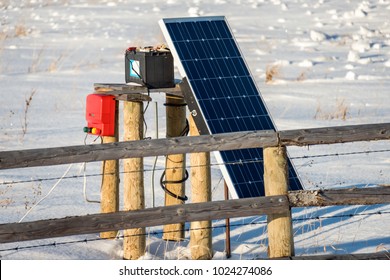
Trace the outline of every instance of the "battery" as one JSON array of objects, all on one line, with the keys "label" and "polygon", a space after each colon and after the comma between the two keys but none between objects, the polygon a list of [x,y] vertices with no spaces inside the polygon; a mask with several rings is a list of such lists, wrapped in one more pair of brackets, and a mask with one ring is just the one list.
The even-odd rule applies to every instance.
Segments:
[{"label": "battery", "polygon": [[168,49],[159,49],[150,47],[142,48],[131,47],[126,50],[125,57],[125,77],[126,83],[133,82],[151,88],[168,88],[175,87],[174,76],[174,68],[173,57],[171,53]]}]

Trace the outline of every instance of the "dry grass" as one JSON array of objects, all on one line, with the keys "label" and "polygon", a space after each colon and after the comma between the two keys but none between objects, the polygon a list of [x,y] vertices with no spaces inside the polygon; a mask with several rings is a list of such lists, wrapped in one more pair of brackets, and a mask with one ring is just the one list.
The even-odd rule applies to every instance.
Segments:
[{"label": "dry grass", "polygon": [[14,33],[14,37],[22,37],[27,36],[30,32],[25,26],[24,24],[17,24],[15,27]]},{"label": "dry grass", "polygon": [[275,79],[276,78],[280,76],[280,66],[278,65],[268,65],[266,69],[266,72],[265,83],[272,83]]},{"label": "dry grass", "polygon": [[344,121],[347,119],[349,111],[348,107],[345,103],[345,99],[337,99],[336,102],[336,108],[333,110],[325,110],[321,107],[320,103],[317,107],[316,112],[314,118],[316,119],[327,120],[340,119]]},{"label": "dry grass", "polygon": [[296,80],[299,82],[303,81],[307,79],[306,72],[307,71],[302,71],[299,76],[298,76]]},{"label": "dry grass", "polygon": [[32,89],[32,90],[29,97],[25,99],[25,105],[24,116],[22,124],[22,137],[23,139],[26,133],[27,133],[28,123],[28,112],[31,105],[31,104],[33,97],[36,93],[37,92],[36,89]]},{"label": "dry grass", "polygon": [[2,189],[0,191],[0,195],[2,198],[0,200],[0,207],[2,208],[6,208],[10,205],[15,202],[12,197],[3,197],[6,196],[7,192],[11,190],[13,187],[13,185],[9,185],[7,184],[5,188],[3,186]]},{"label": "dry grass", "polygon": [[31,65],[28,69],[28,73],[34,73],[38,71],[38,67],[42,61],[43,48],[36,52],[35,49],[33,55]]},{"label": "dry grass", "polygon": [[50,72],[54,72],[58,70],[58,67],[61,61],[63,60],[64,56],[62,53],[58,58],[51,62],[48,68],[49,73]]}]

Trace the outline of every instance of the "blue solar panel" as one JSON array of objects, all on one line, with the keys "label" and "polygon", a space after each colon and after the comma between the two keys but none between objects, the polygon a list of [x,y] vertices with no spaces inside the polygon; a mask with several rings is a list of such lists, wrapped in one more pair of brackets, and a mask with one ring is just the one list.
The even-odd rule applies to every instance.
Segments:
[{"label": "blue solar panel", "polygon": [[[164,19],[159,22],[163,33],[178,65],[182,76],[188,83],[187,87],[190,94],[186,96],[187,102],[197,124],[201,134],[212,134],[243,131],[264,130],[275,130],[275,127],[237,44],[233,36],[225,17],[197,17],[193,18]],[[221,170],[233,196],[237,198],[264,196],[263,167],[263,152],[261,148],[228,151],[217,151],[216,156],[218,162],[223,164]],[[301,183],[292,164],[289,160],[290,189],[295,190],[303,189]]]}]

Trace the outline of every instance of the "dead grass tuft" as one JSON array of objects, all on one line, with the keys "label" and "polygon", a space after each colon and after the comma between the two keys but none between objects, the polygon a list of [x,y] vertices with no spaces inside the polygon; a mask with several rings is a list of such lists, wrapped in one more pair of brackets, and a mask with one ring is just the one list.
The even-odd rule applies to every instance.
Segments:
[{"label": "dead grass tuft", "polygon": [[280,66],[278,65],[268,65],[266,69],[266,72],[265,83],[271,83],[275,80],[274,79],[280,76]]},{"label": "dead grass tuft", "polygon": [[27,28],[22,24],[19,24],[15,26],[14,36],[17,37],[22,37],[27,36],[29,32]]},{"label": "dead grass tuft", "polygon": [[36,93],[37,92],[36,89],[32,89],[32,90],[29,97],[25,99],[25,105],[24,116],[22,124],[22,137],[23,139],[26,133],[27,133],[28,121],[28,112],[31,105],[31,104],[33,97]]},{"label": "dead grass tuft", "polygon": [[345,103],[345,99],[337,99],[336,102],[336,108],[333,110],[329,110],[325,111],[321,106],[320,103],[317,107],[316,112],[314,118],[316,119],[327,120],[340,119],[344,121],[347,119],[349,111],[348,107]]},{"label": "dead grass tuft", "polygon": [[299,82],[301,82],[307,79],[306,72],[307,71],[302,71],[299,76],[298,76],[296,80]]}]

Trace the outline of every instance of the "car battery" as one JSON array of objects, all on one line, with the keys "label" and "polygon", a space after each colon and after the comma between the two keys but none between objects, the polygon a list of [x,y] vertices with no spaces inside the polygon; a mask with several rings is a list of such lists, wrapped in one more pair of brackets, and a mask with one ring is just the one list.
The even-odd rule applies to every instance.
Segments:
[{"label": "car battery", "polygon": [[84,132],[95,135],[102,136],[115,136],[115,125],[116,103],[114,95],[98,94],[89,94],[86,99],[86,119],[88,126],[84,128]]},{"label": "car battery", "polygon": [[173,57],[169,49],[161,47],[154,48],[152,47],[139,48],[135,47],[131,47],[126,50],[125,57],[125,78],[126,83],[132,82],[151,88],[168,88],[175,87],[174,76],[174,68]]}]

